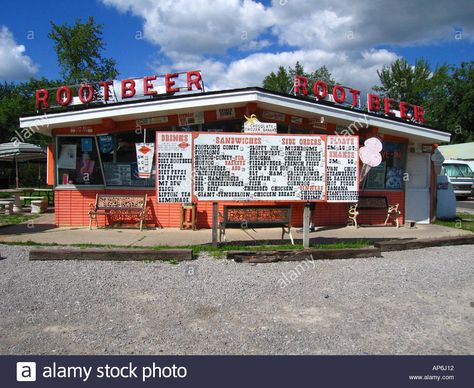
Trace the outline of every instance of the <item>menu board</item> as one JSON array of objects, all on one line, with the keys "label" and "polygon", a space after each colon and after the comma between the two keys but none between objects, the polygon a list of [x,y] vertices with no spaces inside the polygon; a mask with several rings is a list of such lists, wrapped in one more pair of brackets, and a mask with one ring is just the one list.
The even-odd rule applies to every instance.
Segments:
[{"label": "menu board", "polygon": [[327,202],[357,202],[359,189],[358,184],[359,171],[358,160],[359,140],[358,136],[347,136],[338,135],[334,136],[327,136]]},{"label": "menu board", "polygon": [[132,179],[132,174],[131,165],[128,163],[104,163],[104,170],[105,178],[107,185],[120,186],[130,186]]},{"label": "menu board", "polygon": [[156,164],[157,168],[157,194],[158,202],[169,202],[188,203],[192,201],[191,193],[192,187],[192,133],[184,133],[158,132],[156,136],[157,150]]},{"label": "menu board", "polygon": [[386,163],[385,161],[384,161],[377,166],[370,169],[366,179],[365,187],[371,189],[383,189],[385,186]]},{"label": "menu board", "polygon": [[105,162],[103,165],[106,184],[109,186],[121,186],[144,187],[153,187],[155,183],[156,179],[154,168],[152,170],[150,179],[139,178],[137,163],[131,163],[119,162],[115,163],[109,162]]},{"label": "menu board", "polygon": [[187,203],[193,200],[206,201],[316,201],[353,202],[358,200],[358,179],[359,175],[358,156],[359,141],[358,136],[294,135],[244,134],[240,133],[166,132],[158,132],[157,137],[157,180],[158,202],[176,202]]},{"label": "menu board", "polygon": [[198,200],[206,201],[225,200],[265,200],[290,201],[297,200],[306,201],[325,200],[326,189],[325,184],[325,136],[313,135],[246,135],[229,133],[213,134],[206,134],[198,133],[194,140],[194,194]]}]

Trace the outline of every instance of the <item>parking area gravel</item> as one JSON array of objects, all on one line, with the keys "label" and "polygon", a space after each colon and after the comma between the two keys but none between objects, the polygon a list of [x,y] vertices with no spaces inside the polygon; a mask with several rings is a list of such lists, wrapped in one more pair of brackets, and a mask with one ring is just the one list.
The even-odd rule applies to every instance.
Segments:
[{"label": "parking area gravel", "polygon": [[0,245],[0,340],[0,354],[474,354],[474,255],[472,246],[442,247],[411,251],[385,253],[383,258],[263,264],[241,264],[205,255],[194,261],[177,264],[154,262],[108,262],[74,261],[28,262],[28,248]]}]

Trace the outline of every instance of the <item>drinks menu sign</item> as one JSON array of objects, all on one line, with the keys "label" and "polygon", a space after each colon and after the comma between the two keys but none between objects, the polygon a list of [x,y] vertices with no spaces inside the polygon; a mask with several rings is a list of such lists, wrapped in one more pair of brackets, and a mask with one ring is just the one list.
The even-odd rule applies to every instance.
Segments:
[{"label": "drinks menu sign", "polygon": [[239,134],[235,133],[202,133],[196,132],[183,134],[161,132],[157,134],[158,202],[191,202],[191,193],[193,200],[208,201],[327,201],[352,202],[357,200],[358,192],[358,136],[352,136]]},{"label": "drinks menu sign", "polygon": [[192,201],[191,192],[192,160],[192,137],[191,133],[169,133],[157,132],[157,156],[156,160],[157,166],[157,194],[158,202],[183,203],[188,203]]}]

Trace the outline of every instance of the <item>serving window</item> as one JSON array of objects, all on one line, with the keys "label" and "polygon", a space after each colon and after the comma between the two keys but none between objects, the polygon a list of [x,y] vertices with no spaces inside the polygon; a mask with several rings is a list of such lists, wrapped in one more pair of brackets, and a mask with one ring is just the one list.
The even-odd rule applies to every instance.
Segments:
[{"label": "serving window", "polygon": [[99,155],[98,153],[96,140],[94,136],[69,136],[67,137],[58,137],[57,144],[57,184],[62,185],[103,185],[103,177]]},{"label": "serving window", "polygon": [[383,142],[382,158],[382,162],[379,166],[371,168],[365,180],[364,189],[371,189],[398,190],[403,189],[403,177],[405,170],[406,153],[407,147],[405,143],[391,142]]},{"label": "serving window", "polygon": [[146,130],[146,132],[138,131],[124,132],[115,134],[101,135],[98,136],[98,141],[101,159],[103,163],[105,182],[106,186],[154,187],[156,174],[155,167],[153,163],[151,177],[147,179],[139,177],[135,144],[144,142],[149,143],[154,143],[155,130]]},{"label": "serving window", "polygon": [[57,185],[70,185],[81,186],[100,185],[120,187],[136,187],[151,188],[155,187],[156,177],[154,162],[150,178],[143,178],[139,177],[135,143],[154,143],[155,130],[146,130],[146,133],[141,131],[133,131],[114,134],[109,134],[93,136],[58,136],[56,157],[57,163]]}]

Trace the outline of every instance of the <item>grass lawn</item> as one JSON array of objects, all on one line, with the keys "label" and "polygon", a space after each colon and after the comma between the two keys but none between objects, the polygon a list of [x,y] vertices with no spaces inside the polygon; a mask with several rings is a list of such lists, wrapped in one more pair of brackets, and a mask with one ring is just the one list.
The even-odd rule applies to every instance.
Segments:
[{"label": "grass lawn", "polygon": [[[90,244],[72,244],[67,246],[83,248],[119,248],[142,249],[153,249],[157,250],[166,249],[192,249],[193,253],[197,254],[201,252],[208,252],[217,257],[221,257],[223,252],[234,250],[249,250],[253,251],[272,250],[284,250],[303,249],[302,243],[293,245],[289,244],[273,245],[225,245],[214,247],[211,245],[204,245],[170,246],[166,245],[158,246],[134,246],[112,245]],[[358,240],[353,242],[346,242],[323,244],[317,244],[311,245],[311,248],[316,249],[333,249],[356,248],[361,248],[373,245],[369,240]],[[55,243],[39,243],[31,241],[25,241],[23,242],[1,242],[1,244],[11,245],[32,246],[63,246]]]},{"label": "grass lawn", "polygon": [[466,230],[472,232],[474,232],[474,216],[473,214],[463,213],[457,213],[456,218],[453,220],[437,220],[436,219],[435,224]]},{"label": "grass lawn", "polygon": [[1,214],[0,217],[0,226],[13,225],[14,225],[26,222],[37,217],[38,217],[38,215],[26,214],[15,214],[7,215]]}]

